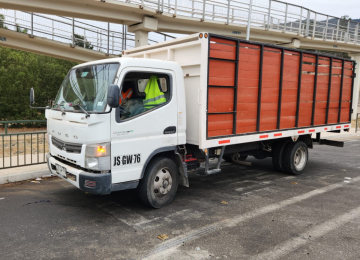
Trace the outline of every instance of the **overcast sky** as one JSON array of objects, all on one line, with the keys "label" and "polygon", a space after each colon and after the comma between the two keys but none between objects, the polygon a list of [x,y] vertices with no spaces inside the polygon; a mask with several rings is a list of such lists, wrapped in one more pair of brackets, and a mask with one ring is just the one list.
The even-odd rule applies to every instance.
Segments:
[{"label": "overcast sky", "polygon": [[352,19],[356,19],[360,18],[360,0],[282,0],[282,1],[302,6],[310,9],[317,12],[338,17],[345,15],[349,15]]}]

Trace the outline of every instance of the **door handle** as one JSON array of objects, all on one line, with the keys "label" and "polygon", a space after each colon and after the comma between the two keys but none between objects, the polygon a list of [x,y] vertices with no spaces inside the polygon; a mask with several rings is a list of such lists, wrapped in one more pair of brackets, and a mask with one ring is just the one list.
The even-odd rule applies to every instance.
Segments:
[{"label": "door handle", "polygon": [[176,126],[169,126],[171,127],[167,127],[164,131],[163,133],[166,134],[172,134],[176,133]]}]

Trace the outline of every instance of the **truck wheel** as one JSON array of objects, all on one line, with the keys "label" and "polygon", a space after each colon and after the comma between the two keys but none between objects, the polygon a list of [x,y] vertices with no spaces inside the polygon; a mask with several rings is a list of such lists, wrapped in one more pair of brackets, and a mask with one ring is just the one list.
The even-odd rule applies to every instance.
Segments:
[{"label": "truck wheel", "polygon": [[152,162],[147,168],[145,172],[144,178],[140,181],[139,188],[139,196],[141,201],[145,204],[150,207],[157,208],[161,208],[169,204],[173,199],[177,190],[178,186],[178,174],[177,169],[175,163],[171,160],[167,158],[161,157]]},{"label": "truck wheel", "polygon": [[289,140],[281,140],[274,144],[272,152],[272,160],[273,166],[276,171],[284,172],[283,161],[283,151],[284,151],[286,146],[289,142]]},{"label": "truck wheel", "polygon": [[241,156],[240,154],[240,157],[238,153],[232,153],[234,154],[225,155],[224,154],[223,159],[228,162],[235,163],[238,161],[244,161],[246,160],[248,156],[246,155]]},{"label": "truck wheel", "polygon": [[300,141],[296,142],[291,142],[287,144],[284,150],[283,155],[283,167],[284,171],[290,174],[298,175],[302,173],[303,170],[306,166],[308,159],[308,150],[307,146],[304,142]]}]

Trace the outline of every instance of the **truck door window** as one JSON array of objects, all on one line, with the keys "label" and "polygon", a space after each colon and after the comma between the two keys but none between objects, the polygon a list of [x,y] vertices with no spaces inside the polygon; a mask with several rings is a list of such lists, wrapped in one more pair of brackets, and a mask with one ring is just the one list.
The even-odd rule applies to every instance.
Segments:
[{"label": "truck door window", "polygon": [[[149,80],[150,79],[139,79],[137,82],[139,92],[145,92],[145,89]],[[159,78],[158,81],[161,91],[165,93],[167,92],[167,83],[166,78]]]},{"label": "truck door window", "polygon": [[130,72],[125,77],[121,85],[120,98],[120,114],[119,116],[121,120],[127,120],[145,113],[149,112],[167,104],[170,100],[171,97],[170,92],[170,80],[169,75],[158,73]]}]

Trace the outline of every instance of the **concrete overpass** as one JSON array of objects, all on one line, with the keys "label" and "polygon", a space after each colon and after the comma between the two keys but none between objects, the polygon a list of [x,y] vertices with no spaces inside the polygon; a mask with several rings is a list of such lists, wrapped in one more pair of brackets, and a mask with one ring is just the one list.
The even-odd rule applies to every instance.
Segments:
[{"label": "concrete overpass", "polygon": [[[358,23],[319,13],[303,7],[272,0],[266,5],[249,5],[249,1],[231,0],[173,0],[169,1],[159,0],[146,1],[142,0],[50,0],[0,0],[0,7],[4,8],[66,16],[128,25],[131,32],[143,31],[136,35],[136,43],[144,42],[145,32],[154,31],[174,33],[190,34],[202,31],[238,37],[246,37],[246,29],[249,24],[251,28],[250,40],[275,43],[282,43],[295,42],[294,47],[351,52],[360,52],[360,27]],[[299,41],[293,41],[294,37]]]},{"label": "concrete overpass", "polygon": [[[250,40],[285,45],[290,47],[347,52],[360,63],[360,27],[359,23],[325,14],[319,13],[304,7],[273,0],[261,5],[250,4],[250,0],[170,0],[166,1],[162,0],[71,0],[0,0],[0,7],[31,12],[38,12],[62,16],[67,16],[127,25],[128,30],[135,34],[135,46],[141,46],[149,43],[148,32],[162,32],[190,34],[202,31],[242,38],[247,37],[247,29],[250,28]],[[354,80],[358,90],[354,93],[359,93],[359,76]],[[360,65],[355,69],[360,76]],[[354,103],[354,110],[356,111],[357,98]]]}]

